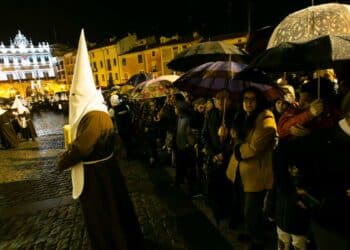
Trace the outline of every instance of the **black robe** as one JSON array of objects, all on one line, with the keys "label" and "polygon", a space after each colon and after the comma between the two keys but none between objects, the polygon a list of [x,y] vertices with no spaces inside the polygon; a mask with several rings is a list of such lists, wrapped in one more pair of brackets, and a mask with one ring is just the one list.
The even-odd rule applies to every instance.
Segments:
[{"label": "black robe", "polygon": [[0,116],[0,132],[1,144],[6,148],[13,148],[17,146],[18,144],[18,140],[17,135],[12,125],[11,117],[12,117],[11,113],[8,111],[7,111],[1,115]]},{"label": "black robe", "polygon": [[[119,167],[115,151],[114,156],[107,160],[98,163],[90,164],[84,164],[84,188],[80,198],[87,229],[91,243],[93,249],[142,249],[141,240],[141,230],[132,203],[128,194],[128,190]],[[60,159],[58,166],[61,170],[68,168],[80,161],[87,162],[107,158],[114,152],[115,136],[112,120],[107,113],[99,111],[91,111],[84,116],[79,124],[76,138],[68,151],[66,151]]]}]

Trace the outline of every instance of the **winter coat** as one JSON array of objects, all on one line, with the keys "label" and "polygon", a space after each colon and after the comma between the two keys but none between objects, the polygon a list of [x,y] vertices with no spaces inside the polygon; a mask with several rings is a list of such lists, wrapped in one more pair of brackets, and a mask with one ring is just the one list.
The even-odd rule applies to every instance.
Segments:
[{"label": "winter coat", "polygon": [[238,144],[239,148],[235,148],[240,155],[240,157],[235,153],[232,154],[226,172],[226,176],[233,182],[235,182],[237,171],[239,167],[239,172],[242,181],[244,192],[259,192],[267,189],[271,189],[273,184],[272,155],[277,131],[275,119],[272,111],[265,108],[257,117],[254,129],[251,130],[242,144]]}]

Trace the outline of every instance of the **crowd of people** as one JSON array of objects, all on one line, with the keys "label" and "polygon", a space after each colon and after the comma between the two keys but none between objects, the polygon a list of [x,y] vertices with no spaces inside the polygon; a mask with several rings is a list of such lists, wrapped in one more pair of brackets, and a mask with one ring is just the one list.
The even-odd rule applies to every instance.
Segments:
[{"label": "crowd of people", "polygon": [[313,244],[319,249],[349,249],[350,197],[350,170],[347,166],[347,153],[350,147],[350,98],[349,89],[342,85],[337,88],[335,83],[328,78],[294,81],[293,85],[284,83],[281,87],[284,93],[278,100],[268,101],[264,93],[253,87],[245,88],[239,100],[234,100],[226,90],[218,91],[214,97],[206,98],[192,98],[189,93],[173,94],[166,97],[140,101],[131,99],[122,95],[113,95],[107,100],[110,115],[124,144],[127,157],[139,157],[147,161],[149,167],[158,168],[163,162],[158,158],[161,150],[168,153],[170,162],[176,171],[175,185],[184,188],[190,197],[205,196],[218,224],[225,218],[230,218],[230,227],[234,229],[243,224],[246,232],[240,235],[240,240],[250,242],[251,249],[263,249],[266,222],[275,223],[279,249],[306,249]]},{"label": "crowd of people", "polygon": [[21,141],[26,141],[31,140],[35,141],[37,134],[34,125],[32,121],[32,116],[30,110],[25,106],[23,102],[23,98],[18,94],[13,101],[12,105],[5,103],[0,104],[0,140],[2,147],[6,149],[11,148],[16,148]]}]

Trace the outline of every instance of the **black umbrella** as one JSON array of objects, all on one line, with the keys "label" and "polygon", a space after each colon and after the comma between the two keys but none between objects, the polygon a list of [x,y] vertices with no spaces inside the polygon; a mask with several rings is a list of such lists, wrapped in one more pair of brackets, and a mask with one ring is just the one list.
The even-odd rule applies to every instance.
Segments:
[{"label": "black umbrella", "polygon": [[248,59],[248,54],[242,49],[235,45],[228,45],[221,41],[210,41],[206,42],[203,42],[192,46],[184,50],[175,56],[175,58],[167,64],[168,68],[178,71],[185,72],[195,67],[203,64],[208,62],[223,61],[229,61],[229,60],[240,63],[247,63]]},{"label": "black umbrella", "polygon": [[331,68],[337,63],[350,60],[350,35],[322,35],[324,36],[319,36],[314,39],[297,42],[283,42],[265,51],[253,59],[247,68],[257,68],[265,71],[274,72],[311,72],[317,70]]}]

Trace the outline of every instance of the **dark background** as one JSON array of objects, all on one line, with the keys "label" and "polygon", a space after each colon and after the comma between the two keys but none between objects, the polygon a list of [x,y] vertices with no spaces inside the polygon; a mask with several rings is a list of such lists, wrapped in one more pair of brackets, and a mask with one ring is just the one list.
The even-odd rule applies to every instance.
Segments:
[{"label": "dark background", "polygon": [[[248,31],[249,27],[251,31],[269,25],[276,25],[287,15],[292,12],[311,5],[313,0],[201,0],[156,1],[110,0],[98,0],[93,1],[81,0],[39,0],[35,1],[25,0],[6,0],[1,3],[0,40],[9,45],[9,39],[14,37],[19,29],[28,38],[32,39],[35,44],[41,41],[65,43],[76,47],[81,28],[85,28],[86,39],[91,42],[100,42],[111,37],[122,38],[129,32],[136,32],[139,38],[148,35],[172,35],[176,33],[180,35],[186,35],[196,31],[207,37],[235,32]],[[336,1],[314,0],[314,5],[318,4]],[[344,3],[350,3],[350,1],[337,1]],[[249,9],[251,14],[249,19]]]}]

